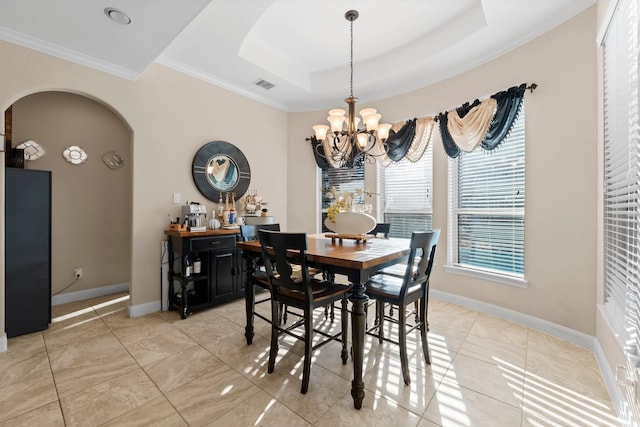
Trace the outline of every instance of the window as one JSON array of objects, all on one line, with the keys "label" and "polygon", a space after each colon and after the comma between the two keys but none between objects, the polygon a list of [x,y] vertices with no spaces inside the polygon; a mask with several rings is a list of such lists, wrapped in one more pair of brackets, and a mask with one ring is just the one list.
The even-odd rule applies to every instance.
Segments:
[{"label": "window", "polygon": [[604,79],[604,129],[603,182],[604,310],[617,336],[621,337],[624,349],[630,357],[631,364],[638,368],[640,353],[638,302],[639,295],[640,231],[640,150],[638,92],[638,15],[637,1],[619,0],[603,39]]},{"label": "window", "polygon": [[524,104],[518,118],[514,123],[509,135],[497,149],[487,152],[479,148],[470,153],[463,153],[456,159],[449,159],[449,258],[450,270],[490,278],[511,284],[522,285],[524,274],[525,139],[524,126],[525,119]]},{"label": "window", "polygon": [[[318,169],[320,174],[321,190],[319,194],[322,211],[320,229],[324,232],[330,232],[324,225],[324,221],[326,217],[326,211],[332,201],[326,197],[327,190],[334,186],[338,193],[354,192],[357,188],[365,190],[364,177],[364,165],[358,167],[350,168],[341,168],[324,170]],[[358,199],[353,202],[359,203]]]},{"label": "window", "polygon": [[381,206],[383,222],[391,223],[390,237],[397,237],[410,238],[412,231],[421,230],[431,230],[433,210],[432,205],[432,189],[433,175],[432,171],[433,155],[433,145],[431,143],[421,158],[415,163],[410,162],[406,158],[397,163],[393,163],[386,167],[379,166],[379,171],[381,194]]}]

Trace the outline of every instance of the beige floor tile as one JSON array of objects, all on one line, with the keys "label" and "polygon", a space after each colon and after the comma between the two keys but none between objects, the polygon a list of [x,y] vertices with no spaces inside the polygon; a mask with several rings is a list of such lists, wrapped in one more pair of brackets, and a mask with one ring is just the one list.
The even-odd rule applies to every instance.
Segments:
[{"label": "beige floor tile", "polygon": [[430,327],[445,326],[451,329],[455,329],[464,332],[469,332],[473,326],[479,314],[478,312],[469,309],[455,304],[446,303],[438,304],[437,305],[433,303],[434,299],[430,299],[428,313],[428,319]]},{"label": "beige floor tile", "polygon": [[483,314],[478,314],[475,322],[469,333],[482,338],[487,338],[513,347],[526,349],[527,341],[527,328],[499,318]]},{"label": "beige floor tile", "polygon": [[463,331],[448,327],[441,324],[430,324],[429,328],[428,337],[429,344],[431,348],[439,348],[446,349],[452,352],[457,353],[465,341],[468,335],[468,331]]},{"label": "beige floor tile", "polygon": [[375,394],[366,394],[362,407],[359,411],[354,408],[353,400],[350,393],[345,393],[340,400],[317,421],[313,426],[320,427],[352,426],[389,427],[387,426],[401,427],[413,427],[417,425],[420,420],[419,416],[401,407],[395,403]]},{"label": "beige floor tile", "polygon": [[144,427],[148,426],[159,427],[174,427],[189,426],[186,422],[166,398],[163,396],[155,399],[115,418],[100,426],[103,427]]},{"label": "beige floor tile", "polygon": [[87,300],[78,301],[57,305],[52,306],[52,320],[54,321],[79,315],[83,313],[92,312],[93,310]]},{"label": "beige floor tile", "polygon": [[524,373],[521,369],[511,365],[505,364],[496,365],[458,354],[455,358],[443,381],[455,386],[465,387],[503,402],[519,408],[522,404],[524,385]]},{"label": "beige floor tile", "polygon": [[88,301],[91,306],[99,316],[104,316],[120,314],[124,313],[127,316],[130,304],[129,295],[125,294],[117,294],[114,299],[107,296],[99,297]]},{"label": "beige floor tile", "polygon": [[288,407],[307,421],[312,424],[339,400],[342,395],[349,392],[351,388],[351,381],[333,373],[315,364],[311,368],[308,393],[304,394],[300,393],[302,381],[303,361],[298,355],[284,351],[277,360],[274,372],[269,375],[266,371],[266,363],[261,374],[252,379],[259,387],[282,402],[286,402]]},{"label": "beige floor tile", "polygon": [[244,328],[226,319],[215,316],[215,312],[209,311],[198,312],[179,322],[173,322],[172,325],[201,345],[205,345],[220,337],[224,336],[235,331],[239,335],[244,335]]},{"label": "beige floor tile", "polygon": [[418,424],[417,427],[440,427],[439,425],[432,422],[426,419],[422,418]]},{"label": "beige floor tile", "polygon": [[33,333],[19,336],[8,339],[8,347],[6,352],[0,354],[0,361],[7,357],[12,358],[14,357],[31,356],[36,352],[43,351],[46,349],[44,339],[42,332]]},{"label": "beige floor tile", "polygon": [[418,415],[422,415],[429,402],[433,396],[442,377],[435,378],[431,373],[418,369],[413,366],[408,367],[411,380],[410,385],[405,385],[402,374],[401,365],[399,359],[395,358],[384,357],[379,360],[377,364],[364,375],[365,392],[369,394],[373,392],[398,405]]},{"label": "beige floor tile", "polygon": [[282,403],[266,393],[262,391],[258,391],[255,395],[232,409],[209,425],[211,427],[242,427],[249,426],[272,427],[279,427],[284,425],[294,427],[299,427],[310,426],[310,424],[289,409]]},{"label": "beige floor tile", "polygon": [[161,396],[159,391],[143,371],[139,368],[134,371],[93,386],[73,395],[61,398],[61,405],[67,426],[79,426],[86,427],[100,425],[148,402]]},{"label": "beige floor tile", "polygon": [[594,358],[583,361],[573,361],[530,350],[527,354],[526,377],[526,382],[528,389],[555,390],[562,394],[566,391],[580,399],[591,397],[601,400],[611,400]]},{"label": "beige floor tile", "polygon": [[193,346],[169,357],[144,367],[144,369],[153,380],[162,392],[166,393],[200,377],[210,371],[220,367],[223,363],[222,361],[200,346]]},{"label": "beige floor tile", "polygon": [[251,401],[253,396],[260,390],[256,386],[228,366],[221,365],[196,379],[166,394],[171,403],[182,415],[190,426],[202,426],[207,425],[239,405]]},{"label": "beige floor tile", "polygon": [[512,427],[520,425],[522,414],[521,409],[450,382],[443,382],[440,386],[423,415],[425,419],[443,427],[483,426],[490,427]]},{"label": "beige floor tile", "polygon": [[0,427],[32,427],[36,426],[57,427],[64,427],[65,425],[59,402],[55,401],[33,410],[27,413],[8,420],[4,422],[0,422]]},{"label": "beige floor tile", "polygon": [[56,390],[52,376],[45,378],[34,378],[14,383],[6,387],[0,388],[0,423],[16,417],[27,413],[57,400]]},{"label": "beige floor tile", "polygon": [[69,396],[90,387],[121,375],[138,367],[135,361],[113,335],[105,334],[76,342],[54,350],[49,353],[52,371],[55,379],[57,390],[61,397]]},{"label": "beige floor tile", "polygon": [[113,330],[113,333],[123,345],[126,345],[158,336],[160,337],[176,330],[172,325],[166,322],[157,316],[148,315],[143,317],[133,319],[129,318],[131,322],[129,326],[119,327]]},{"label": "beige floor tile", "polygon": [[257,346],[268,344],[267,340],[260,336],[255,336],[251,345],[247,345],[244,331],[234,330],[228,334],[216,338],[204,345],[206,349],[226,363],[231,363],[247,354],[250,354],[254,352],[254,347]]},{"label": "beige floor tile", "polygon": [[584,348],[555,337],[533,330],[528,330],[528,348],[534,351],[574,361],[592,362],[594,358],[593,352]]},{"label": "beige floor tile", "polygon": [[54,350],[72,343],[83,341],[89,338],[101,335],[108,334],[110,330],[96,313],[92,311],[76,315],[51,324],[50,328],[44,331],[43,334],[48,351]]},{"label": "beige floor tile", "polygon": [[192,347],[198,345],[196,342],[171,326],[167,324],[170,329],[165,333],[146,337],[138,341],[131,344],[123,344],[135,360],[143,367],[159,361]]},{"label": "beige floor tile", "polygon": [[13,353],[9,355],[0,354],[0,385],[0,389],[8,386],[14,383],[31,379],[43,379],[51,377],[51,371],[49,365],[49,360],[46,351],[40,350],[31,354],[23,352],[19,353]]},{"label": "beige floor tile", "polygon": [[512,365],[524,370],[526,361],[526,348],[507,344],[485,337],[481,337],[472,333],[470,333],[459,351],[459,354],[475,358],[487,362],[498,365],[503,364]]}]

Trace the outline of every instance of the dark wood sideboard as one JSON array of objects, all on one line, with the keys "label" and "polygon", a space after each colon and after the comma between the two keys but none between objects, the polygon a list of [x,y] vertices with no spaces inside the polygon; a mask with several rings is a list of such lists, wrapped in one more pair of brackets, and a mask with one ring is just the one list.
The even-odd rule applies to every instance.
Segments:
[{"label": "dark wood sideboard", "polygon": [[[239,229],[221,229],[198,232],[168,230],[164,231],[168,238],[168,272],[169,278],[168,306],[169,310],[178,309],[183,319],[194,311],[214,306],[238,298],[244,297],[244,280],[242,279],[240,251],[235,247],[239,234]],[[191,264],[197,256],[201,262],[201,273],[185,275],[186,268],[185,261],[186,257],[190,258]]]}]

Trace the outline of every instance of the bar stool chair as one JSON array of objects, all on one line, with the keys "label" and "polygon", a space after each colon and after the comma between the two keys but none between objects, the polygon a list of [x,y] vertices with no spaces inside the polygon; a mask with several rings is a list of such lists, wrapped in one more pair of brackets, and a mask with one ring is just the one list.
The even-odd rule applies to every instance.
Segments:
[{"label": "bar stool chair", "polygon": [[[240,225],[240,236],[243,241],[258,240],[258,230],[261,229],[276,231],[280,231],[280,224],[274,224],[244,225]],[[265,280],[256,280],[260,277],[267,279],[263,260],[261,259],[255,262],[256,264],[252,270],[254,291],[256,286],[263,290],[267,290],[269,294],[271,293],[270,284]],[[255,311],[255,305],[271,301],[270,294],[269,296],[258,300],[254,300],[254,306],[252,309],[252,315],[271,323],[271,318],[263,315]],[[281,312],[284,313],[284,307],[281,307]],[[278,318],[282,321],[282,315]]]},{"label": "bar stool chair", "polygon": [[[411,332],[416,329],[420,330],[423,354],[427,364],[431,364],[427,338],[427,316],[429,289],[429,279],[432,267],[440,231],[435,230],[431,232],[412,232],[409,257],[403,277],[381,273],[372,276],[365,285],[367,295],[376,302],[376,323],[365,332],[370,335],[376,336],[379,342],[386,341],[399,345],[402,371],[404,383],[410,385],[410,380],[407,357],[406,340],[407,333]],[[397,324],[399,328],[398,334],[399,342],[394,341],[384,336],[384,323],[385,319]],[[406,309],[408,304],[419,302],[418,314],[413,324],[407,324],[407,316]],[[385,303],[397,306],[397,319],[385,314],[383,309]]]},{"label": "bar stool chair", "polygon": [[[347,303],[347,295],[351,287],[311,277],[306,260],[307,241],[305,233],[283,233],[274,231],[260,230],[258,232],[261,244],[262,254],[266,269],[266,278],[271,288],[272,326],[271,343],[268,366],[268,372],[273,373],[278,349],[278,339],[280,335],[286,334],[303,341],[305,347],[301,393],[306,394],[309,388],[312,351],[334,340],[342,342],[341,358],[344,365],[348,360],[347,343],[348,320]],[[313,310],[325,306],[341,300],[341,331],[334,334],[314,329],[313,324]],[[303,318],[286,328],[278,325],[279,308],[280,303],[303,311]],[[325,338],[313,346],[314,333],[321,335]],[[304,335],[300,335],[293,330],[304,324]],[[301,275],[294,274],[295,265],[300,266]],[[260,282],[265,278],[258,278]]]}]

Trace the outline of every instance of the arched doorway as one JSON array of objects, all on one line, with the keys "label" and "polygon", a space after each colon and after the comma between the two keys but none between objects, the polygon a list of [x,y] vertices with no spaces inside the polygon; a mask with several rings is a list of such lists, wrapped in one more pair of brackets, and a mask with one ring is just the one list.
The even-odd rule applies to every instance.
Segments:
[{"label": "arched doorway", "polygon": [[[11,108],[11,138],[13,148],[26,141],[34,141],[45,150],[45,155],[37,160],[25,160],[25,168],[52,171],[52,260],[51,271],[53,304],[91,298],[114,292],[128,292],[130,280],[132,196],[132,132],[128,125],[108,107],[88,97],[66,92],[48,91],[31,94],[14,102]],[[87,159],[76,164],[67,160],[63,154],[71,146],[81,147]],[[120,166],[108,161],[115,153],[123,160]],[[76,269],[82,269],[82,277],[77,279],[74,273]]]}]

